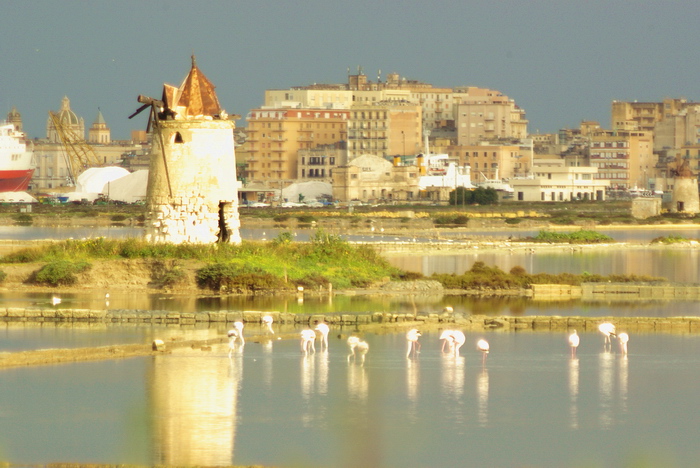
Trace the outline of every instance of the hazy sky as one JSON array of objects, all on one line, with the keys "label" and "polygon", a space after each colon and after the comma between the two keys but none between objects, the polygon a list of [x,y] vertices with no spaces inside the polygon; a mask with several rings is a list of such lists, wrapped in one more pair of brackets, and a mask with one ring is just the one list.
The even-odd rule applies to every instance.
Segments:
[{"label": "hazy sky", "polygon": [[700,4],[697,0],[668,1],[596,1],[452,0],[424,2],[385,0],[344,2],[328,0],[169,1],[1,1],[0,50],[0,117],[4,117],[14,104],[21,113],[29,137],[44,137],[48,110],[57,110],[64,95],[70,98],[72,108],[90,127],[100,107],[115,139],[126,139],[132,129],[146,128],[146,112],[131,121],[127,117],[138,107],[137,94],[160,97],[163,82],[179,85],[189,70],[192,52],[204,74],[215,84],[222,107],[230,113],[242,115],[263,104],[264,90],[316,83],[346,83],[348,66],[354,74],[360,64],[370,79],[376,80],[377,70],[444,87],[469,85],[497,89],[515,100],[527,113],[530,132],[552,132],[564,127],[577,127],[581,120],[597,120],[609,128],[611,100],[659,101],[668,96],[700,100],[700,61],[698,55]]}]

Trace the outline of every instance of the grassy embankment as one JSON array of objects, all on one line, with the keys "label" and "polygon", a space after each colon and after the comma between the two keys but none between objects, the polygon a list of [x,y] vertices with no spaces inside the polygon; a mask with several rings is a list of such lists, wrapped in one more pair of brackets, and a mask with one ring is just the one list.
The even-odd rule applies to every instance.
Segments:
[{"label": "grassy embankment", "polygon": [[[53,286],[71,285],[77,281],[77,275],[90,269],[92,260],[143,259],[150,261],[155,281],[163,287],[174,287],[186,280],[186,275],[180,262],[196,259],[202,265],[195,273],[198,288],[221,293],[261,292],[270,291],[295,291],[298,287],[311,288],[327,288],[330,283],[335,289],[366,288],[386,279],[401,280],[423,279],[423,275],[402,271],[393,267],[370,246],[351,244],[337,236],[318,230],[308,243],[293,242],[292,233],[284,232],[270,242],[247,241],[238,246],[225,244],[203,245],[152,244],[136,239],[107,239],[69,240],[21,250],[0,258],[0,263],[43,263],[28,279],[29,283]],[[655,282],[663,279],[630,275],[615,275],[607,276],[565,273],[556,275],[548,274],[528,274],[522,267],[516,266],[508,272],[476,262],[470,270],[462,274],[435,274],[429,278],[439,281],[447,289],[479,290],[522,289],[534,284],[580,284],[584,282]],[[532,242],[589,243],[611,241],[608,237],[592,231],[581,230],[570,234],[554,233],[543,231]]]}]

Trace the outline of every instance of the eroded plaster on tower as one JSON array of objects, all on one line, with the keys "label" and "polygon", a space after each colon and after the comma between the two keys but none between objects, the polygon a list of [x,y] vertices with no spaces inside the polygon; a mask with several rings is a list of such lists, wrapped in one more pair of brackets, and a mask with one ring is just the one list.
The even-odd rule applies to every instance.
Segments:
[{"label": "eroded plaster on tower", "polygon": [[672,192],[672,201],[670,211],[676,213],[696,214],[700,212],[700,197],[698,189],[698,181],[697,177],[690,169],[687,158],[681,162],[677,161],[676,169],[673,171],[674,179],[674,184]]},{"label": "eroded plaster on tower", "polygon": [[198,68],[193,56],[191,70],[181,86],[164,85],[162,101],[139,97],[140,102],[152,103],[152,146],[147,195],[146,239],[151,242],[186,243],[212,243],[219,242],[240,243],[237,185],[233,132],[235,124],[220,107],[213,86]]}]

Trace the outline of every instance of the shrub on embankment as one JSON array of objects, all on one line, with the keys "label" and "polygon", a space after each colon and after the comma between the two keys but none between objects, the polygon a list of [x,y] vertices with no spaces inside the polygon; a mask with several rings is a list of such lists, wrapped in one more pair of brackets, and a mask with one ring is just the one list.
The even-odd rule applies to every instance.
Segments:
[{"label": "shrub on embankment", "polygon": [[440,282],[446,289],[469,290],[481,290],[485,289],[494,290],[523,289],[528,288],[533,284],[548,284],[579,285],[583,283],[608,282],[634,282],[653,283],[666,281],[662,278],[633,275],[601,275],[585,273],[581,274],[562,273],[558,274],[541,273],[529,274],[522,266],[515,266],[509,272],[505,272],[496,266],[490,267],[477,260],[471,269],[460,275],[452,274],[434,274],[430,277]]},{"label": "shrub on embankment", "polygon": [[23,249],[0,258],[0,263],[43,263],[88,261],[92,259],[149,259],[162,266],[162,260],[196,260],[205,264],[195,275],[199,287],[221,291],[232,292],[295,289],[299,286],[308,287],[326,287],[330,282],[335,288],[366,287],[386,277],[399,279],[404,272],[392,266],[371,247],[366,245],[354,246],[339,237],[319,230],[308,243],[291,242],[292,236],[285,232],[270,242],[244,241],[240,245],[222,244],[201,245],[187,244],[153,244],[137,239],[109,239],[103,238],[61,241],[34,248]]}]

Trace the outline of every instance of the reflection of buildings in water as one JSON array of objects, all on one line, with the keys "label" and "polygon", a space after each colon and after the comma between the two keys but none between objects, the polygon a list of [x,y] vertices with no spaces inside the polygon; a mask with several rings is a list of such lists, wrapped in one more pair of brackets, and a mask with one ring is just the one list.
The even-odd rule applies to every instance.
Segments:
[{"label": "reflection of buildings in water", "polygon": [[359,400],[366,401],[368,394],[368,381],[366,372],[364,367],[362,366],[350,364],[348,367],[347,383],[348,387],[348,393],[351,398]]},{"label": "reflection of buildings in water", "polygon": [[270,389],[272,385],[273,371],[273,361],[272,357],[273,345],[273,341],[268,339],[261,342],[262,346],[263,356],[263,380],[265,384]]},{"label": "reflection of buildings in water", "polygon": [[405,362],[407,362],[407,370],[406,377],[407,393],[408,399],[414,402],[417,400],[419,388],[419,362],[409,359]]},{"label": "reflection of buildings in water", "polygon": [[621,409],[623,413],[627,413],[628,386],[628,355],[620,356],[619,371],[619,389]]},{"label": "reflection of buildings in water", "polygon": [[607,350],[599,354],[599,400],[600,404],[599,421],[600,427],[604,429],[611,428],[613,421],[612,413],[613,399],[613,361],[614,357],[612,353]]},{"label": "reflection of buildings in water", "polygon": [[461,356],[456,356],[449,354],[443,354],[441,357],[441,366],[442,370],[441,377],[441,387],[444,394],[453,396],[458,399],[464,393],[464,370],[465,358]]},{"label": "reflection of buildings in water", "polygon": [[575,429],[579,428],[578,411],[579,380],[579,358],[570,358],[568,365],[568,385],[570,401],[569,418],[570,416],[570,428]]},{"label": "reflection of buildings in water", "polygon": [[485,368],[477,375],[476,386],[477,391],[478,411],[477,413],[479,425],[483,427],[488,424],[488,411],[489,389],[489,379],[488,372]]},{"label": "reflection of buildings in water", "polygon": [[302,394],[306,400],[313,394],[314,376],[314,355],[304,354],[301,359],[301,388]]},{"label": "reflection of buildings in water", "polygon": [[317,354],[318,364],[319,369],[318,372],[318,379],[317,392],[322,395],[328,394],[329,359],[328,356],[328,352],[329,351],[325,350]]},{"label": "reflection of buildings in water", "polygon": [[165,465],[229,465],[233,464],[234,444],[237,419],[237,401],[239,385],[242,379],[242,357],[234,355],[232,359],[222,357],[170,355],[154,357],[149,389],[151,401],[154,441],[154,464]]}]

